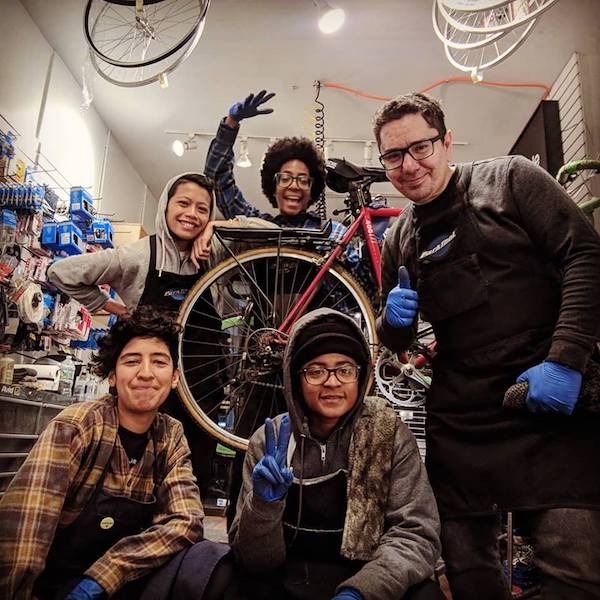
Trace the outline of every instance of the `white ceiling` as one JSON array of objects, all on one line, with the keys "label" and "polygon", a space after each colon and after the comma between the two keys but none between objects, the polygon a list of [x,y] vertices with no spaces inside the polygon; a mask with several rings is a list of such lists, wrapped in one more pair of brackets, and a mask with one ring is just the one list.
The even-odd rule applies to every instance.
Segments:
[{"label": "white ceiling", "polygon": [[[330,0],[347,11],[347,20],[343,29],[329,37],[320,33],[316,26],[316,8],[311,0],[212,0],[203,36],[189,59],[169,76],[169,89],[161,90],[157,84],[135,88],[118,87],[93,76],[94,105],[156,198],[172,174],[202,168],[209,138],[199,139],[199,149],[177,159],[169,149],[174,136],[165,135],[165,130],[200,131],[212,132],[231,103],[263,88],[278,92],[270,104],[275,110],[274,114],[242,122],[242,133],[268,136],[311,135],[313,131],[315,80],[336,82],[374,94],[390,96],[424,88],[436,80],[463,74],[451,67],[431,26],[431,0]],[[468,144],[454,147],[456,161],[506,154],[536,107],[543,93],[540,89],[496,88],[451,83],[437,88],[432,93],[442,99],[454,139]],[[539,18],[534,31],[513,56],[483,74],[486,80],[518,82],[537,81],[551,85],[573,52],[600,54],[600,0],[562,0]],[[20,0],[37,25],[79,82],[87,51],[82,26],[85,0]],[[335,138],[372,139],[371,116],[381,103],[332,89],[323,89],[320,96],[326,107],[326,136]],[[237,169],[238,182],[249,198],[264,208],[268,207],[259,189],[258,164],[269,140],[250,142],[250,151],[255,165],[248,169]],[[343,155],[356,162],[362,162],[363,145],[335,144],[334,155]]]}]

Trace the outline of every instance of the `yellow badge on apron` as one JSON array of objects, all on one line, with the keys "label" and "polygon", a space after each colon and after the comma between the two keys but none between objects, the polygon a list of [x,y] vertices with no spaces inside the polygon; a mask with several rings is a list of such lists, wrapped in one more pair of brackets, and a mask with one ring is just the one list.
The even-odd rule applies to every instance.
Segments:
[{"label": "yellow badge on apron", "polygon": [[100,522],[100,527],[105,530],[108,529],[112,528],[114,524],[114,519],[111,517],[104,517]]}]

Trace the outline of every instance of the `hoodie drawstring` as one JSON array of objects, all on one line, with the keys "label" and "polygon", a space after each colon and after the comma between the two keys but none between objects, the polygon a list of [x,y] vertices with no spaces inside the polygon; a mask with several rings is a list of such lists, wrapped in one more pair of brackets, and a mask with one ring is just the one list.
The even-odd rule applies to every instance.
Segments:
[{"label": "hoodie drawstring", "polygon": [[309,431],[308,426],[307,417],[304,417],[301,429],[300,458],[299,491],[298,502],[298,510],[295,531],[289,546],[291,547],[295,541],[298,534],[301,519],[302,507],[303,481],[304,457],[305,440]]},{"label": "hoodie drawstring", "polygon": [[165,248],[164,230],[161,229],[160,236],[160,240],[161,242],[160,246],[161,256],[161,265],[159,269],[158,276],[158,277],[162,277],[162,273],[164,269],[166,255]]}]

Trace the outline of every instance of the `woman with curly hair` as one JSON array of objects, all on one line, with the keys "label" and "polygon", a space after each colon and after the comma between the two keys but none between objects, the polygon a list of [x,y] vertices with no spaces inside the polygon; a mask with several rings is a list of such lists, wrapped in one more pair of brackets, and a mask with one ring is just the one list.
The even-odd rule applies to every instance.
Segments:
[{"label": "woman with curly hair", "polygon": [[[236,184],[233,173],[234,163],[233,147],[237,137],[240,123],[243,119],[273,112],[273,109],[260,107],[276,95],[263,90],[256,94],[250,94],[244,101],[235,103],[220,123],[216,136],[212,141],[206,159],[205,174],[212,179],[215,189],[216,205],[227,220],[242,215],[248,217],[259,217],[282,227],[321,229],[322,223],[318,213],[308,209],[319,199],[325,188],[325,161],[321,152],[312,141],[304,137],[286,137],[273,142],[266,152],[261,170],[262,190],[272,206],[278,210],[278,214],[274,215],[262,211],[248,201]],[[346,226],[333,220],[330,240],[339,241],[346,232]],[[352,266],[357,265],[359,257],[351,246],[346,246],[346,260]]]}]

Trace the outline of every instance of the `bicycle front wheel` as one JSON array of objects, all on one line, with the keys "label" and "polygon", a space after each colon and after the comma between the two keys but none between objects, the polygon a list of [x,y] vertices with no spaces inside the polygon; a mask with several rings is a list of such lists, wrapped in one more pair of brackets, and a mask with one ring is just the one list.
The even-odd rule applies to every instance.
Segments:
[{"label": "bicycle front wheel", "polygon": [[84,15],[84,29],[87,41],[93,53],[103,62],[115,67],[136,69],[153,65],[170,57],[183,48],[195,37],[198,29],[205,19],[210,0],[146,0],[139,2],[132,0],[88,0]]},{"label": "bicycle front wheel", "polygon": [[[318,274],[322,256],[293,248],[263,248],[251,250],[221,263],[203,276],[189,293],[181,308],[178,319],[183,331],[180,340],[180,358],[181,374],[178,391],[187,410],[202,428],[225,444],[236,449],[245,450],[250,436],[266,419],[287,410],[283,393],[282,364],[285,341],[278,328],[302,294]],[[369,301],[362,289],[343,268],[336,266],[327,271],[306,311],[324,307],[336,309],[354,318],[363,330],[374,356],[376,348],[375,318]]]}]

